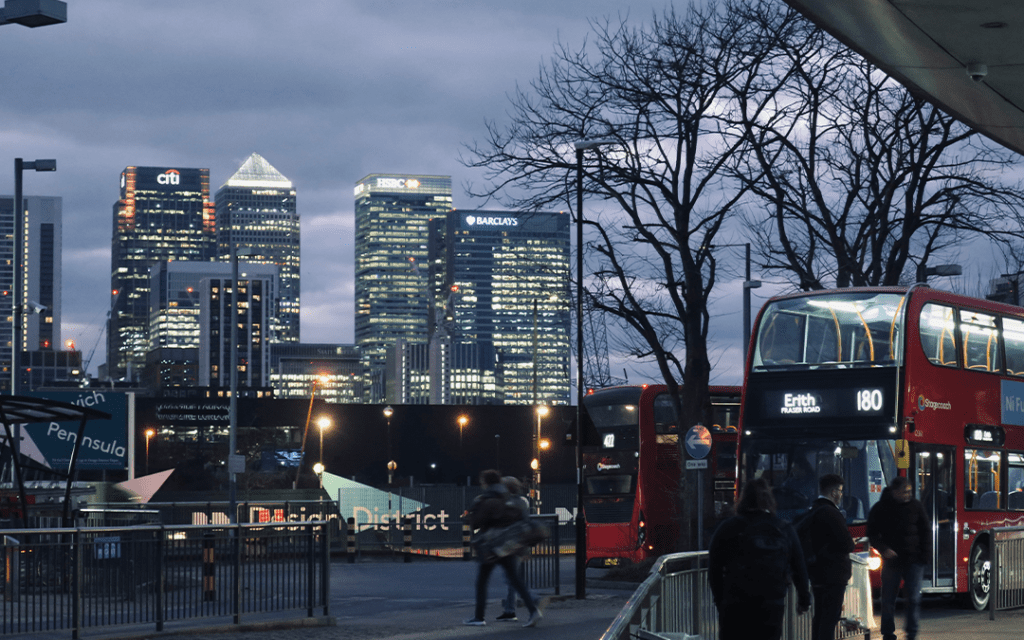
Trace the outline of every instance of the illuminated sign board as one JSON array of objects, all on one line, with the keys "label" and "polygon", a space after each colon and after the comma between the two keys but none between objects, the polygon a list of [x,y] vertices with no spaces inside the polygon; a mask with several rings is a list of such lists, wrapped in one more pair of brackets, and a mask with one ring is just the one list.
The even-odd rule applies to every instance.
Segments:
[{"label": "illuminated sign board", "polygon": [[466,215],[464,219],[466,226],[489,227],[517,227],[519,222],[517,218],[509,216]]},{"label": "illuminated sign board", "polygon": [[[111,420],[88,420],[83,433],[76,466],[83,470],[122,470],[127,468],[127,445],[128,401],[125,393],[105,390],[33,393],[27,395],[35,396],[99,410],[111,414]],[[67,471],[81,424],[77,421],[61,422],[37,423],[24,425],[23,453],[52,469]]]},{"label": "illuminated sign board", "polygon": [[[372,189],[383,190],[393,190],[416,189],[420,188],[421,183],[418,179],[412,178],[391,178],[379,177],[374,180],[372,184]],[[358,196],[371,188],[370,183],[359,183],[354,190],[354,195]]]},{"label": "illuminated sign board", "polygon": [[180,171],[174,169],[170,169],[165,172],[158,175],[156,179],[158,184],[165,185],[180,185],[181,180]]},{"label": "illuminated sign board", "polygon": [[766,417],[806,418],[868,416],[884,416],[886,395],[881,387],[864,387],[847,389],[827,389],[811,390],[803,389],[767,391],[764,396],[763,410]]},{"label": "illuminated sign board", "polygon": [[137,190],[154,190],[163,192],[174,191],[199,191],[203,189],[203,175],[205,171],[201,169],[181,169],[161,167],[137,167],[135,185]]}]

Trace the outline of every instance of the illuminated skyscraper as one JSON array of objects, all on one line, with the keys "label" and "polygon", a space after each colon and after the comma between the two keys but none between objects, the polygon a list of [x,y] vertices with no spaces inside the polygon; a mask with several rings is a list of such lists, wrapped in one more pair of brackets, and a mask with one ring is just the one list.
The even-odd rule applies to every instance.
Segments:
[{"label": "illuminated skyscraper", "polygon": [[[23,196],[25,215],[22,234],[24,270],[22,274],[21,299],[24,304],[22,311],[21,352],[48,351],[59,351],[64,347],[61,343],[61,308],[62,198],[49,196]],[[0,298],[0,358],[3,372],[10,372],[12,327],[11,301],[14,297],[9,295],[13,278],[11,244],[7,243],[0,257],[0,288],[5,294]],[[13,196],[0,196],[0,237],[12,238],[14,219]],[[33,386],[25,369],[30,365],[31,359],[22,357],[19,361],[22,372],[19,384],[20,391],[30,390]],[[6,373],[0,377],[0,388],[10,390],[10,374]]]},{"label": "illuminated skyscraper", "polygon": [[114,292],[108,328],[107,375],[113,379],[139,380],[149,346],[148,334],[150,270],[153,265],[165,260],[210,261],[216,257],[216,243],[214,210],[209,198],[209,170],[159,167],[128,167],[121,173],[120,198],[113,207],[111,288]]},{"label": "illuminated skyscraper", "polygon": [[355,342],[359,347],[371,377],[370,401],[383,401],[386,352],[400,339],[412,344],[428,342],[428,313],[430,293],[428,277],[428,223],[431,218],[446,218],[451,210],[451,178],[447,176],[371,174],[358,181],[355,188]]},{"label": "illuminated skyscraper", "polygon": [[252,153],[238,170],[217,192],[215,197],[217,226],[218,256],[222,261],[230,261],[231,246],[252,248],[254,253],[244,258],[247,263],[277,264],[279,276],[279,296],[272,317],[269,338],[271,342],[300,342],[300,219],[296,209],[296,193],[291,182],[257,153]]},{"label": "illuminated skyscraper", "polygon": [[491,397],[502,397],[505,404],[569,404],[570,389],[569,215],[560,213],[458,210],[446,218],[431,221],[430,270],[432,293],[431,308],[432,344],[443,350],[445,337],[455,344],[492,345],[500,364],[499,394],[494,394],[454,364],[448,373],[431,372],[445,386],[444,397],[465,397],[471,385],[478,385],[481,402],[489,402]]}]

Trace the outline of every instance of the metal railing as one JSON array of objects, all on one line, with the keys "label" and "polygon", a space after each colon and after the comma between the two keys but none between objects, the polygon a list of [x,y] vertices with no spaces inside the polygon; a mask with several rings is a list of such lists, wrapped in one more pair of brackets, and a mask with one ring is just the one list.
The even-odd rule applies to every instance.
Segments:
[{"label": "metal railing", "polygon": [[996,611],[1024,607],[1024,527],[1000,527],[991,529],[990,534],[991,545],[989,606],[990,618],[994,620]]},{"label": "metal railing", "polygon": [[[644,582],[634,592],[623,609],[604,634],[602,640],[689,638],[714,639],[718,634],[718,618],[707,577],[707,551],[668,554],[659,559]],[[853,576],[847,587],[841,622],[837,627],[835,636],[837,640],[859,636],[869,639],[874,622],[869,574],[866,562],[855,554],[850,554],[853,561]],[[811,637],[812,610],[803,615],[797,615],[795,591],[792,587],[787,598],[782,640],[804,640]]]},{"label": "metal railing", "polygon": [[4,532],[2,594],[0,605],[0,635],[40,633],[66,630],[77,640],[85,628],[148,625],[161,632],[166,622],[229,615],[237,625],[243,615],[303,609],[310,618],[319,607],[328,616],[329,588],[329,529],[323,521],[314,522],[209,526],[147,526],[112,528],[8,530]]}]

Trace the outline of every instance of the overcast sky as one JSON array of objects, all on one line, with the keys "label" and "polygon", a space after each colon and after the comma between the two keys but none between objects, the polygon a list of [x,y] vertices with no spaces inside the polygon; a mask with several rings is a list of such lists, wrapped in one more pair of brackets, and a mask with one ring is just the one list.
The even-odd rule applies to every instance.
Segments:
[{"label": "overcast sky", "polygon": [[[63,339],[73,338],[87,357],[99,340],[109,302],[112,207],[118,197],[119,173],[129,165],[210,168],[212,195],[252,152],[258,152],[295,184],[302,227],[302,341],[351,343],[353,339],[353,185],[367,173],[382,172],[452,175],[456,208],[480,206],[463,192],[467,181],[481,183],[482,176],[459,165],[461,145],[482,138],[485,119],[502,121],[515,84],[527,85],[559,40],[578,45],[589,32],[588,18],[618,15],[628,7],[631,21],[647,21],[665,2],[590,0],[427,1],[348,0],[288,2],[262,0],[141,2],[134,0],[69,0],[67,24],[31,29],[11,24],[0,27],[0,195],[13,193],[13,159],[56,158],[57,173],[25,173],[25,194],[63,196]],[[740,352],[739,282],[727,285],[711,331],[723,362],[736,362]],[[719,363],[713,383],[740,383],[739,367]],[[612,357],[613,376],[629,365],[631,382],[643,382],[641,369]],[[89,369],[94,370],[105,358],[105,333]]]}]

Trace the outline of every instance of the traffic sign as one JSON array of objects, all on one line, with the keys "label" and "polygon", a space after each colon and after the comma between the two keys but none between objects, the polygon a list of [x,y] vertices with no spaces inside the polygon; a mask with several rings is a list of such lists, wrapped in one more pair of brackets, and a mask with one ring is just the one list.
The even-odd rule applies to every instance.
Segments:
[{"label": "traffic sign", "polygon": [[684,441],[684,445],[687,453],[694,459],[702,459],[706,457],[710,451],[712,443],[711,432],[704,426],[699,424],[690,428],[687,432]]},{"label": "traffic sign", "polygon": [[704,469],[708,468],[708,461],[705,459],[698,460],[686,460],[685,469]]}]

